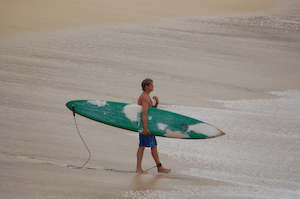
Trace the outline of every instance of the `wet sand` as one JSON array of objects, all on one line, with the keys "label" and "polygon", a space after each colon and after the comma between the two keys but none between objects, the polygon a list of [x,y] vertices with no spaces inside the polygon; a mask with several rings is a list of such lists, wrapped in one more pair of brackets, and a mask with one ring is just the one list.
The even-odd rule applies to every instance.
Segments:
[{"label": "wet sand", "polygon": [[[259,111],[249,115],[254,108],[245,109],[244,100],[254,100],[259,105],[263,104],[260,100],[280,100],[281,97],[270,92],[292,91],[291,97],[300,90],[299,67],[300,36],[299,21],[299,3],[295,1],[264,1],[263,6],[260,1],[177,1],[173,5],[170,0],[162,4],[157,1],[133,1],[87,1],[54,1],[49,2],[27,1],[1,2],[0,55],[1,62],[0,111],[0,198],[7,198],[225,198],[272,198],[274,190],[279,198],[297,198],[299,187],[299,130],[299,116],[292,111],[299,109],[299,101],[293,99],[287,113],[282,110],[273,114],[273,107],[267,105]],[[138,134],[107,126],[76,115],[78,127],[93,155],[86,168],[79,170],[67,165],[80,166],[88,159],[88,154],[77,133],[72,115],[65,105],[67,101],[78,99],[96,99],[134,103],[141,92],[140,83],[146,77],[154,79],[154,94],[160,98],[161,108],[202,119],[226,131],[226,136],[210,140],[186,141],[158,138],[160,158],[164,166],[173,170],[169,175],[159,174],[153,169],[145,174],[109,171],[105,169],[115,169],[123,171],[135,170]],[[155,165],[148,149],[143,160],[144,170]],[[253,179],[253,186],[238,180],[241,178]],[[254,156],[261,161],[254,165],[249,164]],[[278,123],[268,118],[278,115]],[[255,180],[266,183],[257,185]],[[255,139],[260,136],[267,139]],[[256,128],[251,124],[255,121]]]}]

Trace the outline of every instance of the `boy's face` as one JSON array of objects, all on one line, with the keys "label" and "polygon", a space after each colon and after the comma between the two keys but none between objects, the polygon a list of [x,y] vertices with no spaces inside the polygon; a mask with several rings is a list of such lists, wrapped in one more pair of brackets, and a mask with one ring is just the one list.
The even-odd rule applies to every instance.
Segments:
[{"label": "boy's face", "polygon": [[152,81],[149,86],[146,86],[146,87],[149,91],[153,91],[154,86]]}]

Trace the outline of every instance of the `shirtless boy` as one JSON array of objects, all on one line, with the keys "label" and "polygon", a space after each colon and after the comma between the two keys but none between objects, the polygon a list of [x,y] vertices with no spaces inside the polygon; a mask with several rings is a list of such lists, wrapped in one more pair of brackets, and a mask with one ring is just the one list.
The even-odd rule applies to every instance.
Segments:
[{"label": "shirtless boy", "polygon": [[151,135],[149,130],[147,126],[148,112],[149,107],[152,107],[157,108],[157,107],[159,103],[158,97],[154,96],[153,99],[155,100],[155,104],[153,105],[152,101],[149,94],[152,92],[154,87],[153,82],[151,79],[145,79],[142,83],[142,88],[143,92],[140,96],[138,100],[138,105],[142,105],[142,119],[144,130],[143,128],[143,133],[139,133],[139,141],[140,139],[139,147],[137,151],[137,163],[136,172],[139,173],[143,172],[142,167],[142,160],[144,152],[145,147],[151,147],[151,153],[156,164],[158,169],[158,172],[163,173],[168,173],[172,170],[171,169],[167,169],[162,166],[160,162],[158,153],[157,148],[157,144],[155,136]]}]

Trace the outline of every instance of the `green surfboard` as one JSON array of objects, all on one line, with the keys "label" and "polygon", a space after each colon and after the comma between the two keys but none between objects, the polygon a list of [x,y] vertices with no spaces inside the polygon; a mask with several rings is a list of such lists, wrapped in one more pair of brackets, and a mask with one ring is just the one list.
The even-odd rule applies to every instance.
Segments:
[{"label": "green surfboard", "polygon": [[[75,100],[67,103],[66,106],[72,111],[90,119],[119,128],[125,129],[141,133],[143,130],[143,125],[141,117],[142,106],[141,105],[99,100]],[[173,138],[192,139],[201,139],[217,137],[225,134],[225,133],[209,124],[190,117],[159,109],[153,108],[149,108],[148,113],[148,128],[151,135]]]}]

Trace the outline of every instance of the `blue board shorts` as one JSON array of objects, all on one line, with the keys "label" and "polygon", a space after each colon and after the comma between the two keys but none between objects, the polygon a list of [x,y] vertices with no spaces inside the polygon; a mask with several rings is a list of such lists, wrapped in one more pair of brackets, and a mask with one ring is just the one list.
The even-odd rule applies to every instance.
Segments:
[{"label": "blue board shorts", "polygon": [[139,134],[139,147],[145,146],[146,147],[152,147],[157,146],[157,144],[156,139],[154,135],[144,135],[140,133]]}]

